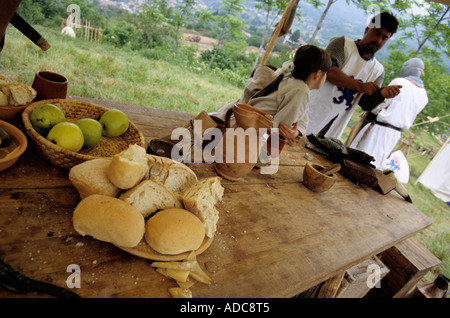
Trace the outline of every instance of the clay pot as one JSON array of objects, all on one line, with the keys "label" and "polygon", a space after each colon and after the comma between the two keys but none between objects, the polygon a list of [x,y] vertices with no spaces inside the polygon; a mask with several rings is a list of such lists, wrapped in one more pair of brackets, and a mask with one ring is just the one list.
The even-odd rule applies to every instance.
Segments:
[{"label": "clay pot", "polygon": [[[272,132],[267,140],[267,152],[272,158],[276,158],[281,152],[288,140],[277,132]],[[276,149],[272,149],[272,143],[274,138],[278,138],[278,148]],[[275,141],[274,144],[276,144]]]},{"label": "clay pot", "polygon": [[333,186],[337,179],[337,177],[333,172],[331,175],[325,174],[321,172],[325,168],[323,166],[316,164],[312,164],[308,162],[305,166],[303,173],[303,181],[306,186],[311,190],[317,192],[323,192],[329,190]]},{"label": "clay pot", "polygon": [[[253,169],[257,162],[262,145],[262,141],[259,135],[259,128],[269,129],[272,125],[272,116],[249,105],[241,106],[244,104],[236,104],[226,113],[225,120],[226,131],[217,149],[222,151],[216,151],[216,163],[215,168],[217,173],[224,178],[228,180],[235,181],[239,180]],[[230,119],[233,114],[237,123],[231,128]],[[233,153],[229,153],[232,149]]]},{"label": "clay pot", "polygon": [[265,112],[262,111],[253,106],[247,104],[241,103],[236,103],[232,108],[235,115],[236,125],[244,129],[253,128],[258,129],[259,126],[261,128],[270,127],[273,125],[273,117]]},{"label": "clay pot", "polygon": [[67,95],[68,80],[63,76],[59,74],[51,72],[45,71],[40,71],[36,73],[32,86],[36,90],[37,94],[35,101],[43,100],[48,99],[65,99]]}]

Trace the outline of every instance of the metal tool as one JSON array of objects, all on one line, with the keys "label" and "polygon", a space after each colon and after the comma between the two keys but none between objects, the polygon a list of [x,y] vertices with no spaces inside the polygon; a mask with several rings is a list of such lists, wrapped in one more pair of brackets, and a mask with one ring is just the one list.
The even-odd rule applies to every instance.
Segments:
[{"label": "metal tool", "polygon": [[25,276],[15,270],[8,264],[1,259],[0,260],[0,284],[9,290],[20,293],[37,292],[41,292],[55,296],[63,298],[81,298],[79,295],[71,291],[58,286],[43,282],[38,281]]}]

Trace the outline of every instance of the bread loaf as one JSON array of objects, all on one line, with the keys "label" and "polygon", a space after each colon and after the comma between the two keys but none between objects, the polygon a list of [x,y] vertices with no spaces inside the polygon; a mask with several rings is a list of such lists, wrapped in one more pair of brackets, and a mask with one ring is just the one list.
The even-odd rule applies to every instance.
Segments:
[{"label": "bread loaf", "polygon": [[118,246],[129,247],[135,247],[143,238],[145,231],[145,223],[144,218],[141,213],[128,203],[120,199],[107,196],[94,194],[81,200],[75,209],[73,216],[73,225],[76,231],[83,236],[88,235],[102,241],[109,242]]},{"label": "bread loaf", "polygon": [[169,190],[180,200],[185,190],[187,189],[198,181],[196,174],[187,166],[184,164],[173,160],[169,158],[155,156],[147,154],[149,168],[148,179],[158,181],[164,184],[168,190]]},{"label": "bread loaf", "polygon": [[122,194],[119,198],[134,206],[145,218],[157,211],[170,208],[182,208],[182,206],[178,199],[160,182],[152,180],[144,180],[138,185]]},{"label": "bread loaf", "polygon": [[69,174],[69,180],[79,192],[81,199],[93,194],[101,194],[116,197],[119,195],[121,190],[112,183],[107,176],[107,170],[111,162],[111,159],[101,158],[86,161],[71,168]]},{"label": "bread loaf", "polygon": [[118,188],[126,190],[136,186],[145,176],[148,170],[148,162],[145,148],[135,144],[131,145],[125,150],[118,154],[114,155],[110,164],[107,170],[107,175],[110,181]]},{"label": "bread loaf", "polygon": [[205,236],[205,231],[202,223],[197,216],[186,210],[174,208],[163,210],[150,217],[146,224],[145,239],[152,249],[161,254],[174,255],[190,251],[196,251],[201,245]]},{"label": "bread loaf", "polygon": [[215,206],[218,202],[222,200],[224,189],[220,183],[221,179],[220,177],[210,177],[199,180],[195,184],[185,191],[182,197],[182,201],[184,208],[195,214],[203,221],[206,234],[210,238],[215,233],[219,216],[219,212]]}]

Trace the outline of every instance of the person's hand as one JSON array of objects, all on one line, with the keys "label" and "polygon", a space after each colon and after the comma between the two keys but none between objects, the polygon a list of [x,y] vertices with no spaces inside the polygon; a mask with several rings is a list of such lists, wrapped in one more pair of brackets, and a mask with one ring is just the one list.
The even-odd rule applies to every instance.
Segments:
[{"label": "person's hand", "polygon": [[296,138],[299,134],[299,132],[297,128],[298,124],[298,122],[296,122],[292,128],[288,127],[287,125],[282,122],[280,122],[279,125],[279,131],[280,135],[285,137],[287,139],[291,139]]},{"label": "person's hand", "polygon": [[377,83],[373,82],[369,82],[365,83],[361,82],[360,85],[359,92],[364,93],[362,94],[367,94],[371,95],[372,94],[376,91],[380,89],[379,85]]},{"label": "person's hand", "polygon": [[388,86],[382,89],[381,90],[380,92],[383,97],[388,99],[396,96],[400,93],[400,89],[403,87],[400,85],[390,85],[392,86]]}]

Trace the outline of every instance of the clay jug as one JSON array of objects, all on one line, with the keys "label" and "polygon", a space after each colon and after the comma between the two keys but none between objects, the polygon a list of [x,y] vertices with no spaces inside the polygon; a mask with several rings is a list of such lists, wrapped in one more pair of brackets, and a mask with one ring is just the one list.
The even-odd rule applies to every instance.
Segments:
[{"label": "clay jug", "polygon": [[[272,116],[250,105],[238,103],[227,111],[225,118],[225,123],[226,131],[216,150],[216,163],[215,168],[217,173],[222,177],[228,180],[235,181],[239,180],[253,169],[257,162],[262,145],[262,141],[260,128],[265,128],[261,131],[267,131],[273,124]],[[231,123],[231,117],[233,114],[236,122],[232,127]]]}]

